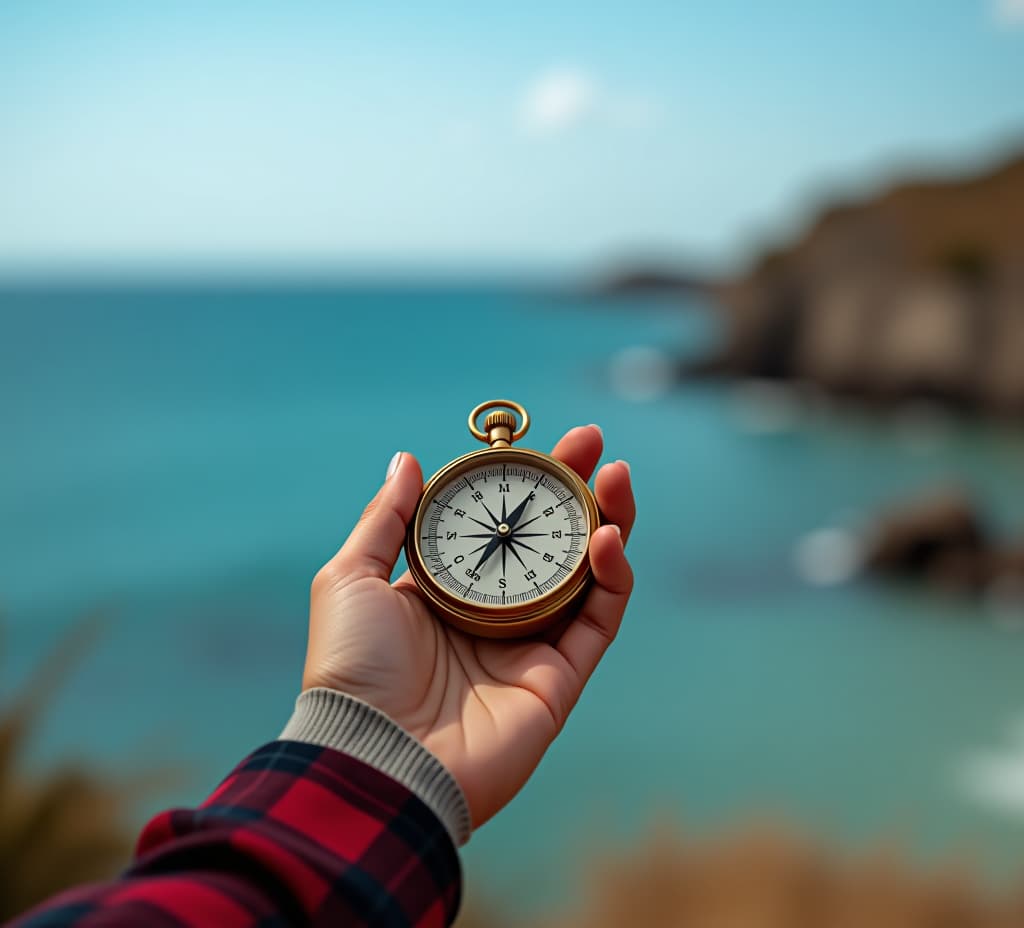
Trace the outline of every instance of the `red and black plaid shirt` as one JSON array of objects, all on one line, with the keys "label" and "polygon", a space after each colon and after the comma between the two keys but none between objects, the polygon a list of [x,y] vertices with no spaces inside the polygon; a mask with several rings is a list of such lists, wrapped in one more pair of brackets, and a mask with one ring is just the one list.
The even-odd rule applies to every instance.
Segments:
[{"label": "red and black plaid shirt", "polygon": [[70,889],[15,921],[17,928],[128,926],[234,928],[238,926],[447,926],[453,921],[460,901],[461,879],[457,852],[445,828],[429,808],[402,785],[360,761],[330,749],[297,742],[277,741],[262,747],[245,759],[198,810],[171,810],[157,816],[142,831],[133,865],[117,880]]}]

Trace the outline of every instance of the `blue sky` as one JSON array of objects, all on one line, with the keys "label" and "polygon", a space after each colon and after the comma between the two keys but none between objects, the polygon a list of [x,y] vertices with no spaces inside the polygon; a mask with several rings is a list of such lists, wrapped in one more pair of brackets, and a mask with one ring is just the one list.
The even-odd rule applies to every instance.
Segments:
[{"label": "blue sky", "polygon": [[579,269],[630,255],[683,256],[724,264],[742,257],[763,237],[784,235],[824,192],[865,188],[914,165],[983,160],[1024,141],[1024,0],[861,0],[857,3],[601,2],[433,3],[205,2],[5,0],[0,6],[0,273],[15,274],[64,269],[444,269]]}]

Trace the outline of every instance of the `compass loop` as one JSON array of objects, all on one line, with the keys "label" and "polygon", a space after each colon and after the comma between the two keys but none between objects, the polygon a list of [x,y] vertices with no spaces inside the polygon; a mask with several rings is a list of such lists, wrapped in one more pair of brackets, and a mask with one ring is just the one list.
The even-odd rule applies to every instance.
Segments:
[{"label": "compass loop", "polygon": [[[517,421],[513,416],[510,441],[519,441],[527,432],[530,425],[530,418],[528,413],[522,405],[514,401],[499,399],[482,403],[473,409],[469,416],[468,425],[471,434],[480,441],[490,444],[489,426],[487,431],[481,430],[477,425],[477,420],[483,412],[494,409],[510,410],[519,417]],[[501,423],[492,422],[491,427],[496,424],[505,424],[503,420]],[[519,425],[519,429],[515,429],[516,421]],[[488,420],[492,420],[492,416],[488,416]]]}]

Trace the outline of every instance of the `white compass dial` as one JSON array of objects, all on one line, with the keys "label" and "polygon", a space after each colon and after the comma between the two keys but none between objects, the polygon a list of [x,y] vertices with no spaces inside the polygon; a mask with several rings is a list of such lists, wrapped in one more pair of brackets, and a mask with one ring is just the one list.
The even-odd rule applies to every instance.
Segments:
[{"label": "white compass dial", "polygon": [[426,501],[418,542],[426,568],[449,593],[471,603],[497,607],[523,604],[555,589],[573,573],[585,555],[591,529],[587,509],[564,482],[549,471],[527,464],[499,462],[481,465],[449,480]]}]

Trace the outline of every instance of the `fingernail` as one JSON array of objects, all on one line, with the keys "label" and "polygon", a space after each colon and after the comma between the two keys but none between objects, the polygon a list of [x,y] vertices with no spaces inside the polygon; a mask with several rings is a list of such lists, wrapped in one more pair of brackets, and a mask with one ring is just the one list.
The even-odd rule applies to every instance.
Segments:
[{"label": "fingernail", "polygon": [[626,460],[620,459],[615,462],[622,465],[627,469],[627,472],[631,475],[631,468],[629,463]]},{"label": "fingernail", "polygon": [[595,423],[591,423],[586,427],[592,428],[597,430],[603,439],[603,429],[599,425]]},{"label": "fingernail", "polygon": [[385,479],[387,480],[391,478],[397,470],[400,464],[404,452],[399,451],[394,454],[388,466]]},{"label": "fingernail", "polygon": [[610,527],[621,537],[621,530],[619,526],[615,524],[610,523]]}]

